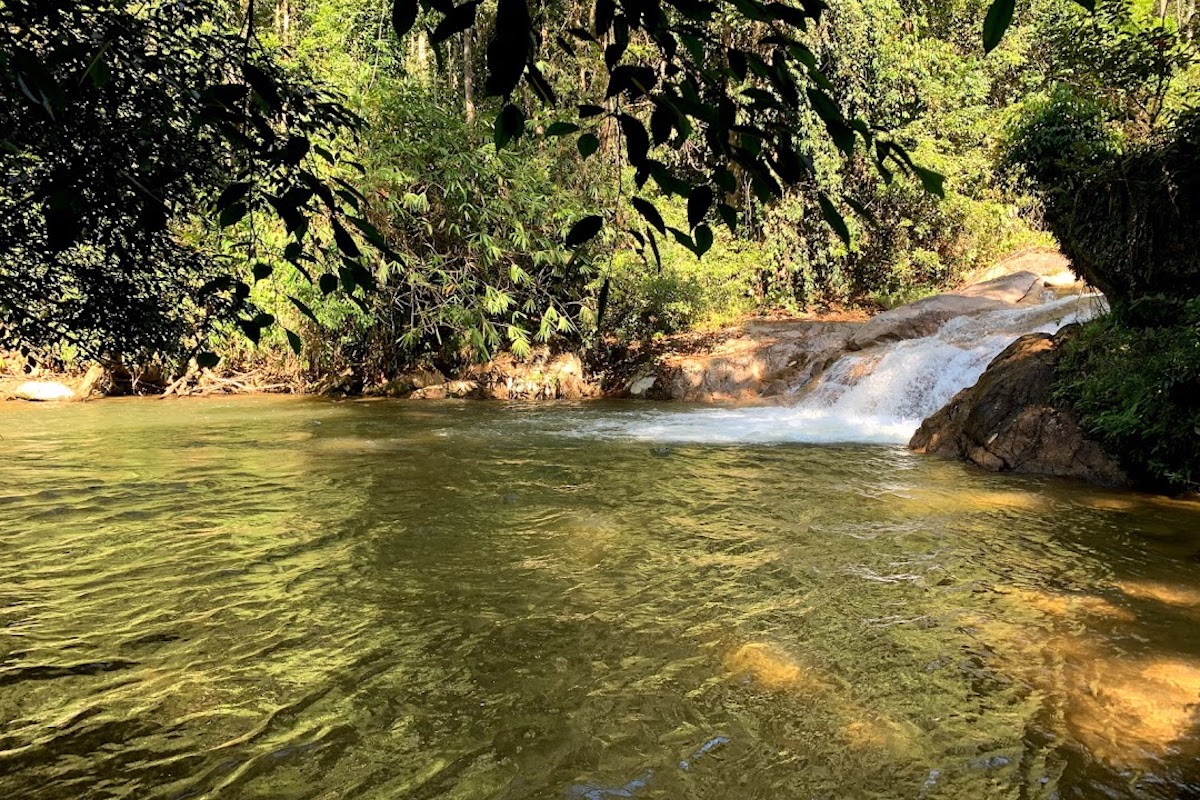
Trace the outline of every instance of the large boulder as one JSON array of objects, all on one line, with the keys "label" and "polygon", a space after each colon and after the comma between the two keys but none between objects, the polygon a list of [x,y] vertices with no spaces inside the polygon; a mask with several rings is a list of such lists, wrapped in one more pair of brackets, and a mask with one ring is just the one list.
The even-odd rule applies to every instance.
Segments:
[{"label": "large boulder", "polygon": [[1130,479],[1111,455],[1084,434],[1074,413],[1053,403],[1053,389],[1060,342],[1070,328],[1054,336],[1042,333],[1026,335],[1009,346],[989,366],[975,385],[963,390],[944,407],[924,421],[908,445],[913,450],[952,459],[961,459],[994,471],[1044,474],[1076,478],[1107,486],[1127,485]]},{"label": "large boulder", "polygon": [[545,347],[536,349],[527,358],[518,358],[511,353],[502,353],[491,361],[467,370],[466,377],[476,382],[483,397],[504,400],[539,400],[562,399],[571,400],[597,396],[599,389],[588,380],[582,361],[577,354],[567,352],[555,354]]},{"label": "large boulder", "polygon": [[446,383],[447,379],[440,371],[430,368],[417,368],[404,373],[381,384],[365,390],[364,394],[369,396],[390,397],[394,398],[409,397],[414,392]]},{"label": "large boulder", "polygon": [[[722,340],[706,352],[670,356],[662,360],[657,369],[657,380],[646,387],[645,396],[694,402],[719,402],[742,401],[792,393],[803,386],[831,360],[846,350],[847,341],[856,327],[856,323],[797,320],[774,322],[750,322],[735,336]],[[635,386],[631,385],[629,391],[636,396]],[[638,389],[647,382],[643,379]]]},{"label": "large boulder", "polygon": [[481,388],[478,382],[470,380],[455,380],[439,384],[428,386],[414,391],[409,395],[409,399],[426,400],[465,399],[478,399],[484,396],[481,392]]}]

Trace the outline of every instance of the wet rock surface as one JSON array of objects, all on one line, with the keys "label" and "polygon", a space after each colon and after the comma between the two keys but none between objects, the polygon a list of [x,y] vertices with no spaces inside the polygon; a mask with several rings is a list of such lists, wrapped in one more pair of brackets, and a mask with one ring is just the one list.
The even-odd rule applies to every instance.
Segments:
[{"label": "wet rock surface", "polygon": [[644,377],[629,388],[632,395],[636,385],[642,396],[696,402],[719,402],[746,401],[792,393],[810,381],[827,363],[845,350],[856,324],[846,322],[789,321],[748,323],[738,336],[723,341],[706,353],[668,357],[657,366],[655,383],[648,389]]},{"label": "wet rock surface", "polygon": [[1031,334],[1018,339],[994,360],[976,384],[960,392],[947,405],[924,421],[908,445],[915,451],[970,462],[990,470],[1042,474],[1082,479],[1106,486],[1128,485],[1129,478],[1116,461],[1096,442],[1087,438],[1072,411],[1053,405],[1054,374],[1062,338],[1070,335],[1069,328],[1057,335]]},{"label": "wet rock surface", "polygon": [[15,399],[40,402],[50,402],[76,399],[76,392],[65,384],[54,381],[26,381],[15,388],[13,395]]}]

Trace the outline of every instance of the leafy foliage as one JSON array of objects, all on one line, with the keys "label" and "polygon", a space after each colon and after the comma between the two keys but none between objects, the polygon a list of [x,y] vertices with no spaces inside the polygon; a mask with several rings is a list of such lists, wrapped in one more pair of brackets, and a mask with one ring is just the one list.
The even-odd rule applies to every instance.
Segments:
[{"label": "leafy foliage", "polygon": [[[555,177],[575,159],[568,144],[547,145],[544,150],[532,142],[519,149],[496,150],[455,111],[444,108],[426,88],[395,84],[377,111],[365,142],[367,174],[364,185],[372,220],[400,258],[380,270],[380,287],[369,306],[379,329],[394,332],[391,344],[381,343],[379,356],[391,351],[393,362],[426,353],[447,364],[461,358],[484,358],[505,347],[522,356],[537,342],[579,339],[584,307],[579,301],[595,274],[591,256],[602,219],[586,214],[582,198],[574,198],[557,187]],[[420,131],[422,135],[399,138],[389,136],[392,130]]]},{"label": "leafy foliage", "polygon": [[1185,76],[1198,57],[1193,29],[1169,19],[1166,4],[1155,17],[1134,0],[1107,0],[1088,20],[1051,18],[1047,37],[1062,55],[1052,74],[1059,82],[1049,94],[1026,103],[1004,146],[999,166],[1041,194],[1047,221],[1078,272],[1119,306],[1154,293],[1190,297],[1200,293],[1200,240],[1195,221],[1200,215],[1200,114],[1185,110],[1193,85]]},{"label": "leafy foliage", "polygon": [[208,238],[235,235],[252,262],[260,257],[262,216],[279,221],[291,238],[284,259],[303,275],[314,251],[337,252],[345,268],[358,275],[361,252],[349,227],[359,198],[327,180],[317,162],[334,158],[321,142],[357,126],[357,118],[301,77],[290,74],[259,42],[254,15],[241,19],[221,1],[63,4],[15,0],[0,8],[0,127],[4,151],[0,215],[0,347],[32,350],[68,340],[93,357],[115,359],[142,354],[168,356],[198,352],[210,327],[221,320],[239,327],[254,342],[275,319],[252,303],[249,283],[237,279],[222,262],[220,249],[179,235],[212,207],[217,225]]},{"label": "leafy foliage", "polygon": [[1183,302],[1148,297],[1083,326],[1069,341],[1059,366],[1058,397],[1076,410],[1086,428],[1113,452],[1120,454],[1127,468],[1144,481],[1163,488],[1185,490],[1200,487],[1200,345],[1200,298]]}]

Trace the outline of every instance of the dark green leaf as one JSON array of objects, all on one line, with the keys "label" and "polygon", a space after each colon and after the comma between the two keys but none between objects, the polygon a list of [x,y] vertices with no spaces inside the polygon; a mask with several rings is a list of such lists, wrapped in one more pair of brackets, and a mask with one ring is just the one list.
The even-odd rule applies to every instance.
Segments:
[{"label": "dark green leaf", "polygon": [[659,273],[662,271],[662,261],[656,238],[651,230],[647,229],[648,238],[656,263]]},{"label": "dark green leaf", "polygon": [[594,134],[586,133],[579,137],[577,144],[578,150],[581,156],[586,159],[597,151],[600,146],[600,141]]},{"label": "dark green leaf", "polygon": [[527,80],[543,103],[549,106],[554,106],[558,103],[556,93],[535,62],[531,62],[527,64],[526,71]]},{"label": "dark green leaf", "polygon": [[250,182],[236,182],[230,184],[223,190],[216,203],[216,211],[221,212],[233,204],[244,199],[250,188]]},{"label": "dark green leaf", "polygon": [[335,219],[330,220],[333,231],[336,244],[341,253],[347,257],[352,259],[360,257],[360,251],[356,243],[353,238],[339,220]]},{"label": "dark green leaf", "polygon": [[576,124],[558,121],[551,124],[546,130],[544,135],[547,137],[555,137],[565,135],[579,131],[580,127]]},{"label": "dark green leaf", "polygon": [[694,251],[698,258],[708,251],[712,246],[714,238],[711,228],[707,225],[702,224],[697,227],[695,231],[695,245]]},{"label": "dark green leaf", "polygon": [[606,277],[599,293],[597,308],[597,329],[600,328],[607,308],[610,289],[610,278]]},{"label": "dark green leaf", "polygon": [[274,111],[279,110],[282,106],[277,84],[274,78],[252,63],[246,61],[243,65],[243,75],[246,81],[267,107]]},{"label": "dark green leaf", "polygon": [[477,10],[480,0],[467,0],[469,1],[448,11],[444,17],[430,34],[430,42],[434,44],[440,43],[455,34],[474,26]]},{"label": "dark green leaf", "polygon": [[713,193],[711,188],[701,184],[693,189],[688,198],[687,208],[689,227],[694,228],[700,224],[711,207],[713,200]]},{"label": "dark green leaf", "polygon": [[290,346],[294,353],[298,355],[302,353],[302,342],[299,336],[289,329],[284,329]]},{"label": "dark green leaf", "polygon": [[289,296],[289,299],[298,310],[306,317],[315,324],[319,325],[320,324],[311,308],[302,301],[293,296]]},{"label": "dark green leaf", "polygon": [[257,324],[254,320],[237,319],[236,321],[238,326],[242,331],[246,338],[256,345],[260,342],[261,336],[261,326]]},{"label": "dark green leaf", "polygon": [[325,273],[320,276],[319,281],[319,287],[324,295],[329,295],[337,289],[338,281],[337,277],[330,273]]},{"label": "dark green leaf", "polygon": [[216,366],[220,361],[220,357],[214,353],[206,351],[197,354],[195,359],[198,367],[210,369]]},{"label": "dark green leaf", "polygon": [[565,243],[567,247],[572,248],[577,247],[595,237],[603,227],[604,221],[602,217],[597,215],[590,215],[575,223],[566,238]]},{"label": "dark green leaf", "polygon": [[398,37],[402,37],[409,32],[416,20],[418,13],[418,0],[393,0],[392,12],[391,17],[393,29]]},{"label": "dark green leaf", "polygon": [[667,228],[679,244],[694,252],[695,248],[695,244],[691,237],[686,233],[674,227]]},{"label": "dark green leaf", "polygon": [[993,0],[985,18],[983,28],[983,44],[985,53],[989,52],[997,46],[1011,23],[1015,8],[1015,0]]},{"label": "dark green leaf", "polygon": [[246,215],[248,211],[247,205],[242,202],[238,202],[222,210],[219,216],[219,225],[223,228],[229,227],[241,221]]},{"label": "dark green leaf", "polygon": [[653,204],[646,200],[636,196],[630,198],[631,203],[646,221],[661,233],[665,233],[665,223],[661,215]]},{"label": "dark green leaf", "polygon": [[509,97],[518,84],[529,60],[530,40],[530,16],[525,0],[499,0],[496,15],[496,25],[487,50],[487,76],[484,88],[489,95]]},{"label": "dark green leaf", "polygon": [[252,268],[253,277],[256,282],[265,279],[271,275],[274,269],[272,265],[266,262],[260,262],[255,263]]},{"label": "dark green leaf", "polygon": [[726,203],[721,203],[718,207],[718,212],[722,220],[730,232],[736,234],[738,223],[738,213],[736,209]]},{"label": "dark green leaf", "polygon": [[925,191],[938,196],[944,198],[944,176],[935,171],[912,164],[911,168],[921,182]]},{"label": "dark green leaf", "polygon": [[822,214],[827,223],[832,227],[834,231],[843,242],[848,245],[850,244],[850,233],[845,221],[832,202],[826,195],[821,194],[818,198]]},{"label": "dark green leaf", "polygon": [[621,114],[618,118],[625,141],[629,162],[632,166],[640,168],[647,164],[650,145],[650,139],[645,127],[640,120],[627,114]]},{"label": "dark green leaf", "polygon": [[509,142],[519,138],[523,134],[525,125],[525,116],[523,111],[516,105],[509,103],[503,107],[494,124],[494,141],[497,149],[503,149]]}]

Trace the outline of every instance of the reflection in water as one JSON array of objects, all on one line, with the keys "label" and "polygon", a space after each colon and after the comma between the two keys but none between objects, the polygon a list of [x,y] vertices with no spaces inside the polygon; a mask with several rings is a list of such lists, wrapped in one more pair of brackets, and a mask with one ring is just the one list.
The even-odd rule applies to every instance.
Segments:
[{"label": "reflection in water", "polygon": [[[619,431],[622,408],[509,408],[480,405],[341,404],[263,399],[166,403],[114,402],[60,408],[5,406],[0,485],[0,797],[27,798],[733,798],[1063,798],[1200,796],[1200,582],[1196,575],[1200,510],[1189,504],[1033,479],[989,476],[886,446],[660,446],[604,436],[606,418]],[[594,438],[571,436],[582,417]]]}]

